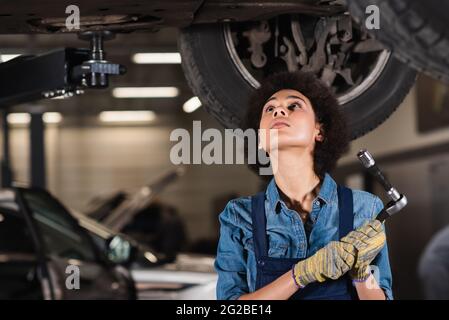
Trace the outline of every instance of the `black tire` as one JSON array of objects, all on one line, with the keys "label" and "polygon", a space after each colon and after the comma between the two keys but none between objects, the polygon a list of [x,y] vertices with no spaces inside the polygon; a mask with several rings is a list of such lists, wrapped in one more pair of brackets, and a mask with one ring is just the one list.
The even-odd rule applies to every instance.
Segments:
[{"label": "black tire", "polygon": [[[181,30],[178,42],[179,49],[182,57],[182,66],[188,83],[195,95],[197,95],[208,112],[213,116],[226,128],[238,128],[245,113],[248,97],[254,89],[243,77],[234,64],[228,52],[224,38],[223,25],[216,24],[212,25],[196,25]],[[391,55],[382,72],[372,86],[356,98],[347,103],[342,105],[344,114],[348,117],[349,127],[352,139],[357,138],[376,128],[390,116],[404,98],[414,83],[416,75],[415,71]]]},{"label": "black tire", "polygon": [[[369,30],[376,38],[393,51],[400,60],[420,71],[424,72],[430,76],[449,83],[449,29],[447,25],[449,14],[449,0],[429,0],[425,1],[409,0],[348,0],[351,14],[359,22],[365,22],[365,10],[368,5],[377,5],[380,13],[380,29]],[[360,23],[363,27],[364,23]]]}]

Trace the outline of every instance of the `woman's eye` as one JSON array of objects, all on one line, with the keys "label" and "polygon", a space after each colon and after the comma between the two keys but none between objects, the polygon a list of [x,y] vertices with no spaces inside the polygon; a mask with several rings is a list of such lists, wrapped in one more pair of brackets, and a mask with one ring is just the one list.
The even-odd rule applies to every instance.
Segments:
[{"label": "woman's eye", "polygon": [[296,107],[301,107],[301,105],[297,103],[293,103],[291,104],[287,107],[291,110],[295,108]]},{"label": "woman's eye", "polygon": [[269,106],[266,108],[266,112],[270,112],[275,108],[273,106]]}]

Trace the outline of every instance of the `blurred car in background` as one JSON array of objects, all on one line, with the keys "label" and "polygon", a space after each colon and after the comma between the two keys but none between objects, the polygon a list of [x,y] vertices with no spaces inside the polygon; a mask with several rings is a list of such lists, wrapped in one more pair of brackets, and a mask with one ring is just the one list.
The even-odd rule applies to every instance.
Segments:
[{"label": "blurred car in background", "polygon": [[[139,241],[127,234],[118,232],[82,213],[75,211],[71,211],[72,215],[77,218],[81,226],[88,230],[96,242],[107,254],[110,260],[129,269],[135,282],[138,299],[179,300],[216,300],[216,290],[217,275],[213,266],[215,257],[211,255],[189,253],[185,252],[176,254],[161,252],[146,244]],[[166,237],[170,237],[169,233]]]},{"label": "blurred car in background", "polygon": [[[214,257],[198,255],[180,254],[174,258],[155,252],[147,246],[136,241],[130,237],[112,230],[79,212],[67,210],[59,201],[46,191],[38,188],[14,188],[0,189],[0,299],[168,299],[215,299],[216,274],[213,269]],[[68,266],[75,266],[79,267],[80,285],[79,289],[69,289],[66,284]]]},{"label": "blurred car in background", "polygon": [[[0,299],[136,299],[136,293],[133,280],[128,270],[122,266],[113,263],[95,243],[89,234],[67,210],[61,203],[47,192],[40,189],[16,188],[0,189]],[[67,286],[66,281],[71,272],[67,272],[67,266],[75,266],[79,268],[79,288]]]},{"label": "blurred car in background", "polygon": [[138,299],[177,300],[216,300],[216,285],[218,277],[214,269],[213,265],[215,257],[206,255],[186,254],[178,254],[175,261],[152,268],[151,269],[138,267],[133,268],[131,272],[136,284]]},{"label": "blurred car in background", "polygon": [[178,180],[186,171],[182,165],[175,169],[171,169],[163,173],[154,179],[149,183],[135,190],[130,191],[122,190],[94,197],[83,211],[86,215],[77,216],[86,221],[89,217],[90,225],[95,221],[115,234],[127,235],[129,239],[137,240],[139,244],[150,248],[161,255],[166,256],[162,259],[174,260],[178,252],[184,249],[187,239],[184,221],[175,208],[169,204],[157,200],[157,196],[168,186]]}]

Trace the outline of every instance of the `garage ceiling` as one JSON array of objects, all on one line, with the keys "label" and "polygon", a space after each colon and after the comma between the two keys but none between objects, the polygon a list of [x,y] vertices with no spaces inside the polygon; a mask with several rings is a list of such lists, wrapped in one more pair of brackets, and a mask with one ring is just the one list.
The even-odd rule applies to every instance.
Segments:
[{"label": "garage ceiling", "polygon": [[[81,31],[91,29],[103,29],[127,32],[134,30],[158,30],[162,27],[184,27],[191,24],[204,23],[214,23],[222,21],[242,21],[262,19],[288,13],[297,13],[327,15],[342,10],[343,0],[295,0],[291,1],[255,0],[238,1],[234,0],[116,0],[103,1],[93,0],[78,0],[74,3],[70,0],[14,0],[16,1],[3,2],[0,9],[0,33],[6,34],[17,33],[44,33],[67,32],[64,27],[67,16],[66,11],[67,6],[75,4],[79,9],[81,18]],[[324,7],[319,4],[326,4]]]},{"label": "garage ceiling", "polygon": [[[286,13],[298,12],[325,15],[342,9],[341,0],[330,1],[334,6],[316,6],[317,3],[329,3],[329,0],[271,1],[267,0],[233,1],[211,0],[134,0],[130,1],[120,0],[101,1],[91,0],[77,0],[76,4],[80,10],[81,31],[106,29],[118,32],[116,39],[106,42],[105,47],[108,61],[125,65],[127,69],[126,75],[111,77],[110,88],[105,90],[89,90],[82,96],[64,100],[38,101],[49,111],[57,111],[66,115],[89,116],[104,110],[152,110],[159,114],[182,114],[182,104],[193,96],[185,80],[181,65],[177,64],[157,65],[138,65],[131,62],[132,54],[140,52],[177,52],[177,40],[178,28],[193,24],[229,21],[255,20]],[[66,9],[74,1],[28,0],[16,0],[12,2],[2,2],[0,9],[0,54],[15,53],[36,54],[63,47],[88,47],[88,43],[77,39],[77,35],[65,29]],[[177,86],[181,94],[176,98],[140,99],[117,99],[112,97],[110,89],[121,86]],[[27,106],[17,106],[16,110],[26,110]]]}]

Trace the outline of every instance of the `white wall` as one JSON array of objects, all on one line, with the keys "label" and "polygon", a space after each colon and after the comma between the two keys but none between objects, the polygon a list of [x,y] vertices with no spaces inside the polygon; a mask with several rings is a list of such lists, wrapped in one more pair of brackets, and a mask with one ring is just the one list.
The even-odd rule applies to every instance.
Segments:
[{"label": "white wall", "polygon": [[[97,195],[104,194],[118,190],[134,190],[150,182],[168,170],[175,167],[169,160],[170,149],[175,143],[169,141],[170,132],[179,125],[174,123],[157,126],[136,126],[120,127],[108,126],[62,127],[48,126],[45,133],[48,189],[68,206],[78,210],[84,210],[88,200]],[[204,237],[217,236],[212,226],[219,212],[213,212],[212,202],[214,198],[232,192],[241,195],[247,195],[256,193],[260,179],[244,165],[189,165],[185,175],[166,189],[160,198],[178,209],[181,215],[185,218],[188,235],[192,241]],[[11,141],[12,164],[16,180],[25,183],[29,182],[28,166],[29,152],[29,134],[27,128],[12,128]],[[186,129],[191,130],[193,119],[202,119],[205,128],[218,125],[203,111],[198,111],[193,116],[189,115],[183,123]]]},{"label": "white wall", "polygon": [[449,128],[434,131],[424,134],[418,133],[417,116],[417,106],[416,91],[414,87],[393,115],[375,130],[360,138],[352,142],[350,152],[345,156],[341,158],[339,164],[345,164],[351,162],[357,161],[356,154],[362,148],[366,148],[372,153],[374,157],[390,154],[440,143],[449,141]]}]

